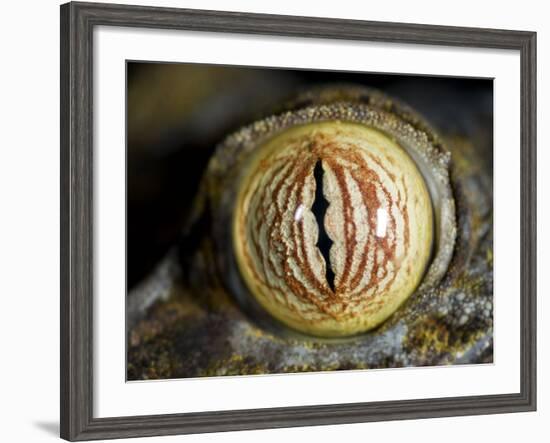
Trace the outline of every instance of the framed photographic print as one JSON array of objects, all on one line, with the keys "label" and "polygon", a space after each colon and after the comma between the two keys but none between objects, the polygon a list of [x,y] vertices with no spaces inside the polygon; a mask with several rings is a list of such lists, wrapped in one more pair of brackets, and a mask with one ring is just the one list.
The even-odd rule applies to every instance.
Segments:
[{"label": "framed photographic print", "polygon": [[61,436],[69,441],[527,411],[536,409],[536,149],[536,33],[529,32],[69,2],[61,8]]}]

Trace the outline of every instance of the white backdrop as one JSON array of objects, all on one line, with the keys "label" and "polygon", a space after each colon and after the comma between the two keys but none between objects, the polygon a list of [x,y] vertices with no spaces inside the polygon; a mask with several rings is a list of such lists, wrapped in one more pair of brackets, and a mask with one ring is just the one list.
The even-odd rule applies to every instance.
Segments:
[{"label": "white backdrop", "polygon": [[[59,197],[59,14],[57,1],[38,1],[12,2],[2,10],[2,65],[0,69],[1,136],[0,193],[2,205],[0,227],[0,284],[4,307],[0,323],[0,403],[2,416],[1,441],[36,442],[54,440],[58,432],[59,346]],[[165,1],[154,1],[155,5],[317,16],[533,30],[538,31],[538,96],[539,144],[541,148],[550,144],[550,137],[542,124],[550,118],[549,90],[542,80],[550,62],[550,16],[544,9],[544,2],[528,1],[506,6],[467,0],[440,7],[441,3],[433,1],[397,1],[372,4],[350,0],[320,3],[291,1],[263,2],[240,0]],[[533,413],[335,426],[150,439],[146,441],[237,442],[295,440],[299,439],[329,441],[342,438],[399,441],[479,441],[486,439],[501,441],[520,441],[532,433],[535,441],[541,441],[534,434],[542,432],[550,417],[550,390],[543,374],[550,366],[550,350],[539,345],[539,412]],[[542,323],[543,314],[550,315],[549,302],[542,297],[550,282],[542,277],[550,236],[539,229],[539,344],[544,343],[550,328]],[[550,186],[549,174],[543,175],[542,165],[550,164],[548,149],[539,149],[539,190]],[[539,227],[549,220],[550,208],[539,198]],[[118,3],[150,4],[154,2],[124,1]]]}]

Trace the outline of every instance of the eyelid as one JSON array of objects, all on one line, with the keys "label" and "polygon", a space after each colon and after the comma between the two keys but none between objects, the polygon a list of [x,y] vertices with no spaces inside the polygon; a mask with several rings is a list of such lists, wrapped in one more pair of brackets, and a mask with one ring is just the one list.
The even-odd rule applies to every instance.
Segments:
[{"label": "eyelid", "polygon": [[[244,173],[251,168],[249,164],[257,153],[270,140],[295,128],[310,124],[338,121],[374,128],[395,142],[410,156],[420,172],[430,195],[434,214],[434,244],[431,262],[424,275],[418,291],[427,290],[435,285],[444,274],[452,255],[456,233],[455,211],[448,170],[450,158],[438,138],[424,122],[408,109],[378,93],[362,89],[337,92],[321,92],[319,102],[302,109],[298,109],[268,118],[244,128],[227,138],[218,148],[209,168],[209,189],[214,191],[210,196],[213,202],[212,208],[216,211],[215,243],[220,253],[216,254],[221,267],[224,271],[222,277],[230,290],[241,303],[256,312],[262,309],[254,298],[254,290],[243,274],[243,265],[237,257],[240,240],[235,243],[234,216]],[[292,214],[295,219],[299,211],[300,221],[309,208],[297,206]],[[294,328],[307,333],[320,334],[314,329],[302,328],[294,321]]]}]

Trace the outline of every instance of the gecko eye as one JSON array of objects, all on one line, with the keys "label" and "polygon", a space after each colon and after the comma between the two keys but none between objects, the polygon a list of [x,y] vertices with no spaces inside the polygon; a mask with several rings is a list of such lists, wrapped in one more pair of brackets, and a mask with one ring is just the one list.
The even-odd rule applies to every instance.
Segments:
[{"label": "gecko eye", "polygon": [[247,129],[226,142],[225,151],[242,155],[241,171],[235,179],[234,194],[230,186],[220,192],[233,202],[230,224],[233,255],[242,289],[270,315],[293,330],[322,337],[343,337],[367,331],[381,324],[419,287],[427,287],[439,280],[450,259],[454,238],[454,203],[450,194],[447,169],[448,158],[434,147],[433,140],[409,122],[370,106],[366,108],[357,103],[318,107],[319,116],[312,116],[307,109],[277,117]]},{"label": "gecko eye", "polygon": [[421,174],[410,156],[386,135],[372,128],[354,123],[328,122],[301,126],[285,132],[260,147],[243,180],[237,201],[233,235],[239,269],[254,297],[273,316],[295,329],[319,335],[346,335],[368,330],[385,320],[417,287],[426,269],[432,248],[433,216],[430,196]]}]

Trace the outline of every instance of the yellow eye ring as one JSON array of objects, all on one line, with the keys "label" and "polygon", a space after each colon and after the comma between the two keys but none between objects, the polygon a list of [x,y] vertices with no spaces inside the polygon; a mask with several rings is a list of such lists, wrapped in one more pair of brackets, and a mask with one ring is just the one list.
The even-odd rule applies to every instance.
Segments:
[{"label": "yellow eye ring", "polygon": [[[301,332],[322,336],[344,336],[366,331],[380,324],[415,290],[424,274],[431,254],[433,215],[430,196],[423,179],[414,162],[406,152],[387,136],[374,128],[355,123],[329,121],[298,126],[281,133],[257,149],[241,183],[235,211],[233,239],[239,269],[252,295],[273,316],[288,326]],[[323,217],[315,217],[315,208],[321,198],[329,204]],[[319,248],[319,239],[324,230],[332,246]],[[322,176],[314,173],[322,168]]]}]

